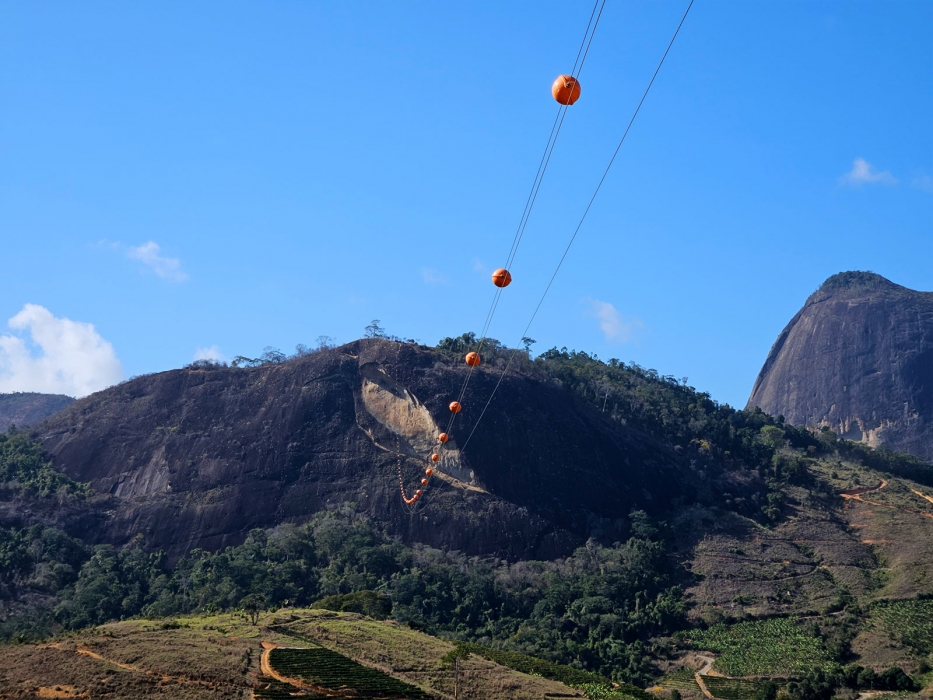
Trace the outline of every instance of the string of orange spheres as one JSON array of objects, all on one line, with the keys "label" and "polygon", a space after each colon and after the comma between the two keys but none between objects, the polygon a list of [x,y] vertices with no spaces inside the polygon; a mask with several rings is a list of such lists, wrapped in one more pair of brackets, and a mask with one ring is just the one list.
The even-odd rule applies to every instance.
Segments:
[{"label": "string of orange spheres", "polygon": [[[581,87],[579,81],[572,76],[564,75],[559,75],[552,84],[551,92],[555,100],[562,105],[567,106],[573,105],[579,98],[581,94]],[[407,495],[401,477],[399,481],[401,495],[406,505],[414,505],[424,494],[435,472],[433,466],[428,466],[424,472],[425,476],[420,480],[421,488],[417,489],[411,497]],[[491,276],[492,283],[498,288],[506,288],[512,281],[512,275],[506,268],[499,268],[494,271]],[[468,352],[464,358],[467,365],[473,368],[481,364],[481,356],[476,352]],[[460,413],[462,406],[459,401],[452,401],[449,405],[450,412],[454,414]],[[449,442],[450,436],[445,432],[441,432],[437,437],[438,443],[443,444]],[[430,456],[430,461],[435,464],[440,460],[440,454],[436,449]]]}]

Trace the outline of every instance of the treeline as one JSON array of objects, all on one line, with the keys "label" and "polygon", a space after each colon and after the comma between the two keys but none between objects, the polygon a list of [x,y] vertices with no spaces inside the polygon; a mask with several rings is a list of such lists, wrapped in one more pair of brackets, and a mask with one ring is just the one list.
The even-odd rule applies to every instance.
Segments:
[{"label": "treeline", "polygon": [[421,547],[410,548],[390,539],[350,509],[322,512],[305,526],[251,531],[244,544],[213,553],[196,549],[169,568],[162,553],[147,553],[139,540],[119,550],[108,545],[90,547],[56,529],[39,525],[24,529],[0,529],[0,583],[7,610],[0,624],[0,639],[29,641],[62,631],[135,616],[160,617],[196,612],[230,610],[258,604],[269,607],[309,605],[323,597],[368,590],[382,591],[392,600],[391,616],[431,633],[525,653],[581,668],[623,682],[646,684],[652,676],[650,638],[669,633],[685,624],[682,590],[673,584],[661,528],[641,512],[633,513],[633,535],[625,542],[607,548],[591,542],[566,559],[550,562],[493,563]]}]

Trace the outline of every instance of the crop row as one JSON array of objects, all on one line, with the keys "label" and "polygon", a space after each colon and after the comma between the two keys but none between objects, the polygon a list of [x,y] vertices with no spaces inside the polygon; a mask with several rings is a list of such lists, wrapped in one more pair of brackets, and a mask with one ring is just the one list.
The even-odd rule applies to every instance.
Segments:
[{"label": "crop row", "polygon": [[[262,677],[260,681],[259,685],[253,689],[253,700],[294,700],[296,688],[288,684],[282,683],[273,679]],[[315,700],[319,698],[323,699],[327,696],[306,694],[301,696],[305,700]]]},{"label": "crop row", "polygon": [[427,699],[431,697],[418,688],[379,671],[364,666],[338,653],[324,647],[306,649],[274,649],[270,652],[269,663],[278,672],[287,677],[299,678],[309,684],[335,690],[351,689],[361,694],[369,693],[416,699]]},{"label": "crop row", "polygon": [[692,630],[684,634],[695,648],[716,652],[720,654],[714,665],[717,670],[730,676],[802,674],[815,667],[827,667],[830,663],[830,659],[820,639],[806,634],[788,618],[773,619],[741,623],[729,626],[719,624],[704,630]]},{"label": "crop row", "polygon": [[872,616],[880,620],[887,633],[896,640],[913,648],[921,654],[928,654],[933,653],[933,600],[918,599],[898,601],[876,605],[872,610]]},{"label": "crop row", "polygon": [[767,682],[754,680],[705,676],[703,680],[708,689],[713,696],[722,700],[750,700],[758,696]]}]

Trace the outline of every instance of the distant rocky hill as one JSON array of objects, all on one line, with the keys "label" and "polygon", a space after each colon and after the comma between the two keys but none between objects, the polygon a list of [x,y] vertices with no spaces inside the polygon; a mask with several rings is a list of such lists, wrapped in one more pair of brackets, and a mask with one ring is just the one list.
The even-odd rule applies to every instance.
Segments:
[{"label": "distant rocky hill", "polygon": [[919,292],[897,285],[877,274],[866,272],[845,272],[830,277],[806,302],[777,338],[757,378],[748,404],[796,425],[828,426],[842,437],[907,452],[933,462],[933,292]]},{"label": "distant rocky hill", "polygon": [[321,509],[349,501],[403,539],[470,553],[511,557],[548,557],[571,551],[596,530],[623,520],[634,506],[657,512],[680,499],[690,501],[692,473],[673,449],[604,415],[557,382],[513,372],[506,377],[462,458],[455,449],[474,424],[501,371],[482,367],[473,376],[453,438],[421,508],[412,516],[403,506],[398,485],[399,452],[406,456],[400,466],[409,491],[415,490],[468,367],[461,360],[412,344],[372,338],[276,364],[244,369],[205,365],[140,377],[79,400],[36,428],[57,469],[100,493],[113,495],[113,522],[99,538],[119,545],[141,533],[150,546],[162,548],[175,558],[197,547],[211,550],[242,541],[249,529],[304,522]]},{"label": "distant rocky hill", "polygon": [[39,422],[55,413],[76,400],[69,396],[37,393],[17,393],[0,393],[0,432],[5,432],[12,425],[21,426],[32,425]]}]

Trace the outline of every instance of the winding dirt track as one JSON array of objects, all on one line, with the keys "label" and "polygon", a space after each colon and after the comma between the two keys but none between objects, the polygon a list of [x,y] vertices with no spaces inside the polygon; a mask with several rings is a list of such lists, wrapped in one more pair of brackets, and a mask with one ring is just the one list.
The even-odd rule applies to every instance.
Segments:
[{"label": "winding dirt track", "polygon": [[276,648],[283,648],[278,645],[266,642],[262,642],[262,646],[263,650],[260,658],[260,668],[263,675],[270,677],[282,683],[290,685],[299,690],[307,690],[328,696],[337,697],[352,697],[356,692],[351,690],[345,692],[337,691],[309,684],[299,679],[288,677],[277,672],[271,665],[269,657],[272,650]]},{"label": "winding dirt track", "polygon": [[[212,681],[206,681],[180,676],[170,676],[153,672],[128,664],[123,663],[108,659],[97,653],[83,646],[79,646],[74,649],[74,653],[96,659],[128,671],[143,674],[153,678],[157,678],[163,682],[173,682],[179,684],[195,685],[214,688],[218,684]],[[51,648],[64,653],[71,651],[62,647],[61,643],[52,643],[47,645],[47,648]]]},{"label": "winding dirt track", "polygon": [[708,689],[703,679],[703,676],[709,674],[715,658],[711,657],[698,655],[700,659],[701,657],[707,664],[695,673],[695,680],[703,694],[711,700],[717,700]]},{"label": "winding dirt track", "polygon": [[881,480],[877,486],[869,487],[864,487],[841,491],[839,494],[842,498],[847,499],[855,500],[876,505],[885,505],[869,501],[867,501],[861,498],[862,494],[883,489],[889,484],[886,480]]},{"label": "winding dirt track", "polygon": [[[896,506],[862,498],[862,494],[883,489],[888,485],[888,481],[883,480],[876,486],[853,489],[840,492],[839,496],[845,499],[858,501],[867,504],[879,507],[887,508],[901,512],[914,514],[929,518],[933,518],[933,514],[923,511],[906,508],[900,508]],[[916,495],[932,503],[933,503],[933,497],[911,488],[910,491]]]}]

